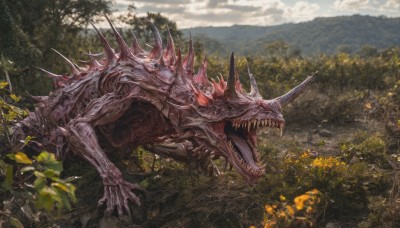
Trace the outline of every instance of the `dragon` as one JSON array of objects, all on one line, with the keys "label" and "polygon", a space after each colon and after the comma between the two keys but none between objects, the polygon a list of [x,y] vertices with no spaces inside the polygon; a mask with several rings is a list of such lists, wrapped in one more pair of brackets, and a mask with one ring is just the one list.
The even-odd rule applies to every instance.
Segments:
[{"label": "dragon", "polygon": [[116,209],[119,215],[130,214],[129,200],[140,206],[140,199],[133,191],[140,189],[139,185],[124,180],[120,171],[109,159],[98,141],[116,148],[134,149],[141,146],[158,155],[186,163],[200,163],[212,156],[225,158],[249,184],[253,184],[264,172],[257,147],[257,130],[264,128],[276,128],[282,132],[285,124],[281,109],[304,91],[313,79],[314,75],[309,76],[300,84],[282,96],[268,100],[263,99],[258,89],[254,76],[248,71],[251,90],[247,93],[242,87],[236,70],[234,52],[230,57],[229,74],[226,81],[222,75],[215,80],[209,80],[207,74],[207,57],[203,60],[197,73],[194,72],[194,59],[195,55],[191,36],[189,42],[188,54],[183,57],[180,48],[176,48],[170,32],[164,49],[157,28],[149,21],[155,42],[150,51],[142,50],[134,34],[132,43],[129,47],[108,17],[107,19],[116,39],[119,51],[115,51],[100,31],[92,24],[100,39],[104,52],[100,54],[87,53],[90,60],[80,66],[56,51],[66,62],[71,69],[70,73],[60,75],[38,68],[54,80],[55,88],[48,96],[33,96],[37,107],[24,119],[17,124],[12,139],[17,142],[29,135],[40,140],[40,147],[53,151],[59,160],[72,153],[79,156],[95,167],[102,179],[104,190],[103,196],[98,202],[99,206],[106,205],[106,214],[112,214]]}]

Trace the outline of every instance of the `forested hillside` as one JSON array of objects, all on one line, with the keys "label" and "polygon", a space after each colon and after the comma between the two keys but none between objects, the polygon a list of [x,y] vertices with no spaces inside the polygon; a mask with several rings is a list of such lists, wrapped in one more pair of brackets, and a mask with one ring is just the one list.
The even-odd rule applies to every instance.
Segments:
[{"label": "forested hillside", "polygon": [[[350,53],[356,53],[367,45],[380,49],[388,48],[400,44],[400,18],[391,18],[355,15],[327,18],[317,18],[309,22],[294,24],[286,24],[275,26],[260,26],[236,25],[229,27],[201,27],[182,30],[186,36],[190,30],[192,35],[203,42],[207,51],[211,53],[217,52],[225,54],[232,50],[239,51],[239,53],[247,55],[266,54],[266,44],[270,43],[276,40],[283,40],[289,47],[288,52],[299,51],[304,55],[310,55],[324,53],[329,55],[344,51]],[[221,46],[219,49],[214,49],[216,43]]]}]

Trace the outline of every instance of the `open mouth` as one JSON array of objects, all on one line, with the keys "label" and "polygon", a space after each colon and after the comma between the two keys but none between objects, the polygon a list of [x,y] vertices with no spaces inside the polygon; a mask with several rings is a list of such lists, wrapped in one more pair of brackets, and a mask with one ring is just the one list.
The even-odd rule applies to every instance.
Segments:
[{"label": "open mouth", "polygon": [[282,134],[284,122],[280,120],[270,119],[264,119],[260,120],[256,119],[252,119],[247,121],[226,121],[224,129],[232,157],[231,162],[236,168],[245,178],[247,181],[252,182],[264,173],[264,167],[259,164],[259,159],[260,155],[257,149],[257,130],[263,128],[267,127],[272,128],[279,128]]}]

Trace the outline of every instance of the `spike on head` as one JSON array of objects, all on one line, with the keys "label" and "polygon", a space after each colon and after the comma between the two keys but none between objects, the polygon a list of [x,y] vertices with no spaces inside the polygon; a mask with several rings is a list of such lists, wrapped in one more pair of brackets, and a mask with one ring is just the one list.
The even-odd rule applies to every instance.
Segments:
[{"label": "spike on head", "polygon": [[115,56],[114,51],[111,47],[109,43],[105,38],[94,25],[91,21],[90,23],[96,31],[98,34],[100,38],[100,40],[102,44],[106,54],[107,61],[107,65],[114,64],[116,61],[116,54]]},{"label": "spike on head", "polygon": [[248,72],[249,78],[251,89],[249,95],[256,98],[262,98],[259,92],[256,81],[253,75],[253,74],[250,73],[249,66],[247,61],[246,59],[246,64]]},{"label": "spike on head", "polygon": [[119,33],[115,28],[109,18],[108,18],[106,14],[105,16],[107,20],[110,25],[110,26],[113,31],[120,49],[120,59],[125,59],[132,56],[132,54],[128,46],[125,42],[122,37]]},{"label": "spike on head", "polygon": [[229,75],[227,83],[227,88],[224,93],[225,97],[230,98],[235,98],[238,96],[235,89],[235,66],[234,57],[234,53],[233,51],[230,58]]},{"label": "spike on head", "polygon": [[157,59],[158,60],[162,55],[162,40],[158,31],[154,24],[149,20],[147,20],[153,33],[155,41],[155,43],[152,50],[151,50],[149,54],[149,58],[153,59]]}]

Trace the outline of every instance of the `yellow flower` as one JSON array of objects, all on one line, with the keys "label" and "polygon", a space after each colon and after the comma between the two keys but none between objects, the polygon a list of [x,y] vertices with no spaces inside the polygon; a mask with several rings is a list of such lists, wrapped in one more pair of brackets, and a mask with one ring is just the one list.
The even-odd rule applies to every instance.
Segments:
[{"label": "yellow flower", "polygon": [[285,201],[286,199],[287,198],[282,195],[279,196],[281,197],[279,197],[281,201]]},{"label": "yellow flower", "polygon": [[302,159],[304,159],[310,157],[310,155],[309,151],[306,151],[302,153],[300,157]]}]

